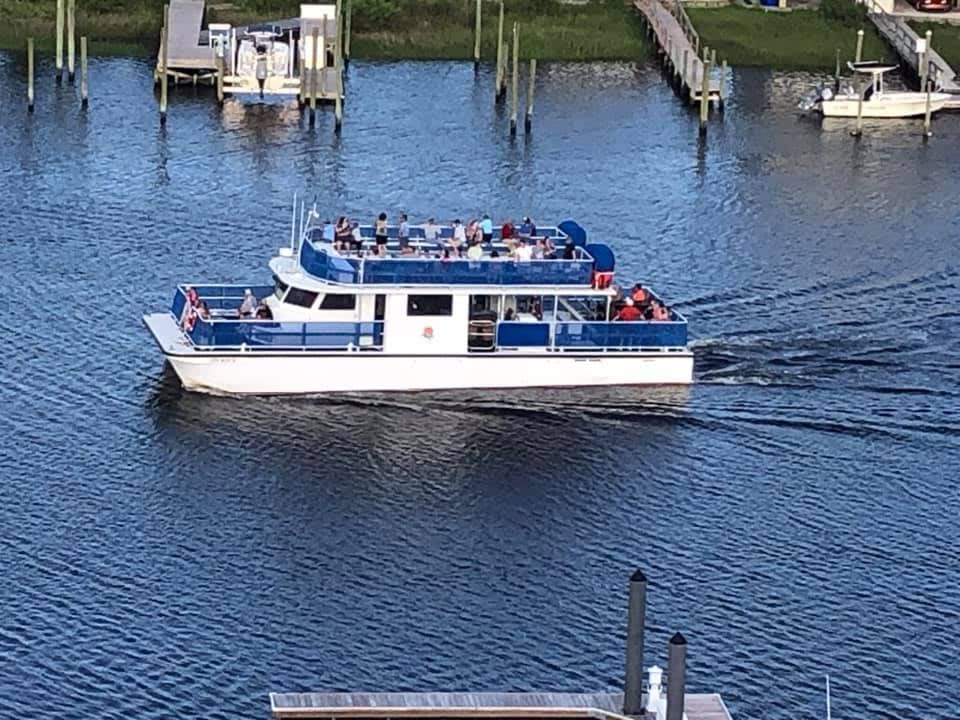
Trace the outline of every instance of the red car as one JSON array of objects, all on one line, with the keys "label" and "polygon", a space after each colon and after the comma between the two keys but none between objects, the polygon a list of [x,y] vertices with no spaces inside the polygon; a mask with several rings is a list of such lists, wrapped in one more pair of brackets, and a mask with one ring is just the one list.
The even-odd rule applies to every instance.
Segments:
[{"label": "red car", "polygon": [[952,4],[952,0],[910,0],[917,10],[927,12],[947,12],[953,9]]}]

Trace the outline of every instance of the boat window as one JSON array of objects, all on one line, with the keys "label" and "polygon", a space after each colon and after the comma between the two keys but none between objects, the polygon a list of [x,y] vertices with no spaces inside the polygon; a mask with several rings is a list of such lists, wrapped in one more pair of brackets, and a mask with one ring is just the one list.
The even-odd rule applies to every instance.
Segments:
[{"label": "boat window", "polygon": [[452,296],[448,295],[408,295],[407,316],[452,316]]},{"label": "boat window", "polygon": [[317,293],[300,289],[295,287],[290,289],[284,301],[286,303],[302,307],[309,308],[313,306],[318,297]]},{"label": "boat window", "polygon": [[356,296],[345,294],[326,294],[320,304],[319,309],[328,310],[353,310],[356,306]]},{"label": "boat window", "polygon": [[275,284],[274,293],[278,299],[282,300],[283,296],[288,289],[288,285],[283,282],[279,277],[275,276],[273,277]]}]

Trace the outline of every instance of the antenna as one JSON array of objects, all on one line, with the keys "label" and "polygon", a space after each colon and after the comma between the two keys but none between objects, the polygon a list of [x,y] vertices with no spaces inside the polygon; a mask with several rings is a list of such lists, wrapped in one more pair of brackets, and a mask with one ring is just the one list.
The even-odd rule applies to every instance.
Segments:
[{"label": "antenna", "polygon": [[830,682],[830,678],[828,673],[825,677],[826,686],[825,684],[826,698],[826,716],[827,720],[832,720],[831,713],[831,705]]},{"label": "antenna", "polygon": [[291,251],[295,251],[296,216],[297,214],[297,194],[295,190],[293,197],[292,217],[291,221],[290,242]]}]

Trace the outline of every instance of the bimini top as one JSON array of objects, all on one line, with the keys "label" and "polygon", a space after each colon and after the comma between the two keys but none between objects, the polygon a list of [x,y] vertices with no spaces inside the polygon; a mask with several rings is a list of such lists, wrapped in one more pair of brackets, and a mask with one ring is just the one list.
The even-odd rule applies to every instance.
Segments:
[{"label": "bimini top", "polygon": [[440,226],[437,241],[427,241],[423,226],[410,226],[408,249],[402,250],[395,225],[388,228],[388,242],[385,255],[371,253],[374,244],[373,227],[359,226],[360,242],[355,242],[350,250],[335,248],[328,227],[309,226],[303,234],[298,259],[302,270],[320,281],[351,285],[417,285],[596,286],[600,276],[605,287],[612,278],[615,260],[612,250],[604,244],[587,244],[584,230],[575,221],[566,221],[554,227],[540,227],[534,237],[524,239],[529,245],[548,241],[555,249],[552,257],[541,259],[519,259],[511,254],[512,243],[501,240],[499,228],[494,230],[492,241],[485,246],[481,257],[473,259],[451,256],[445,243],[454,234],[451,226]]}]

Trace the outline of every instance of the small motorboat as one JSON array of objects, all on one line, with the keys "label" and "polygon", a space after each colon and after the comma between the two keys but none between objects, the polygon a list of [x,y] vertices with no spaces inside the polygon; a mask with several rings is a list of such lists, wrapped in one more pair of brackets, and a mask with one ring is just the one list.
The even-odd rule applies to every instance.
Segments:
[{"label": "small motorboat", "polygon": [[[906,118],[924,116],[927,105],[927,93],[922,91],[891,91],[884,88],[884,75],[899,66],[875,61],[848,62],[848,66],[855,74],[869,75],[870,79],[860,91],[849,85],[836,90],[827,85],[818,87],[799,104],[802,111],[819,111],[824,117],[856,117],[861,111],[864,118]],[[949,93],[931,92],[929,99],[931,113],[941,110],[952,97]]]}]

